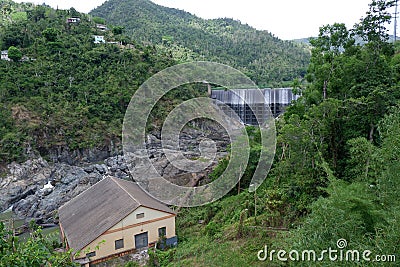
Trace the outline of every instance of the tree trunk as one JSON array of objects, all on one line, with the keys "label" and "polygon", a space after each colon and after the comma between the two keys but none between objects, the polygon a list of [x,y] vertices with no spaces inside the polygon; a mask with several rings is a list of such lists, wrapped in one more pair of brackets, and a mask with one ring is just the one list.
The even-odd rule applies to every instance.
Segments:
[{"label": "tree trunk", "polygon": [[373,141],[373,137],[374,131],[375,126],[371,123],[370,127],[371,127],[369,135],[369,140],[372,144]]},{"label": "tree trunk", "polygon": [[[368,154],[369,156],[366,163],[365,174],[365,178],[369,177],[368,176],[370,163],[370,159],[372,151],[368,151]],[[373,139],[374,129],[375,128],[373,124],[371,122],[371,127],[369,135],[369,140],[372,144],[373,143]]]}]

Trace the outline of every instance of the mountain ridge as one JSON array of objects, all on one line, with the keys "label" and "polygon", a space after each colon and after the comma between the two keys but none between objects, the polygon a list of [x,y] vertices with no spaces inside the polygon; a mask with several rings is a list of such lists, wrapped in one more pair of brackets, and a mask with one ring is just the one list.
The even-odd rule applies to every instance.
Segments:
[{"label": "mountain ridge", "polygon": [[186,11],[160,6],[148,0],[110,0],[93,10],[89,14],[103,18],[110,24],[124,26],[128,34],[138,41],[166,46],[182,46],[211,61],[215,61],[233,66],[244,72],[259,85],[280,85],[284,82],[290,82],[297,77],[303,77],[306,71],[310,55],[308,48],[290,41],[282,41],[267,31],[261,31],[254,28],[237,20],[226,18],[204,20]]}]

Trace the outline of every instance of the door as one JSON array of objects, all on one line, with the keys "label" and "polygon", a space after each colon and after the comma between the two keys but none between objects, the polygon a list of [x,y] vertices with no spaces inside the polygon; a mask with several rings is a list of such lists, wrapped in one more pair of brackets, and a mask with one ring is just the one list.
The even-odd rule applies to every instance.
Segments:
[{"label": "door", "polygon": [[148,233],[146,232],[144,233],[138,234],[134,236],[135,240],[135,248],[137,249],[145,247],[149,246],[148,245]]}]

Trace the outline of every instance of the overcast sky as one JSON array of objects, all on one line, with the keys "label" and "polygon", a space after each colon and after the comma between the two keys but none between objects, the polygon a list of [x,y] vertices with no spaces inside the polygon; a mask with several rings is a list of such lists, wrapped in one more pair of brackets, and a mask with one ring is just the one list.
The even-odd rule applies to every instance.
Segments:
[{"label": "overcast sky", "polygon": [[[331,24],[337,22],[343,22],[350,28],[364,15],[368,9],[368,5],[372,0],[262,0],[151,0],[160,5],[182,9],[203,18],[214,18],[225,17],[237,19],[258,29],[267,30],[279,38],[286,40],[313,36],[317,36],[319,27],[326,24]],[[79,11],[86,13],[105,2],[104,0],[34,0],[35,3],[45,3],[53,7],[58,7],[62,9],[67,9],[72,6]],[[390,26],[391,32],[394,26]],[[29,0],[25,0],[24,2],[29,2]],[[18,3],[23,1],[17,0]]]}]

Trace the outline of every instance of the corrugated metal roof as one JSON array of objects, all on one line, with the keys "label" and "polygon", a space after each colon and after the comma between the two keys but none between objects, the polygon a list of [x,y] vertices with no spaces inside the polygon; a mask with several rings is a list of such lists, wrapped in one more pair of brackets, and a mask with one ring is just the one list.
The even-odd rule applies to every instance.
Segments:
[{"label": "corrugated metal roof", "polygon": [[70,247],[76,252],[82,249],[134,211],[140,206],[158,210],[168,213],[175,214],[171,209],[153,198],[139,188],[137,184],[132,182],[108,176],[59,208],[59,219]]}]

